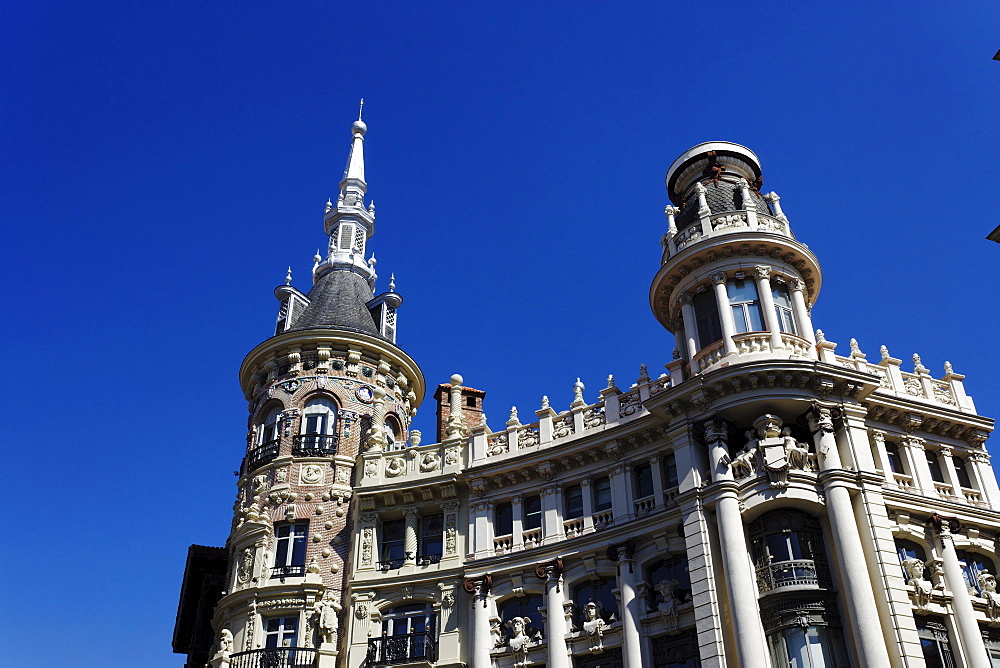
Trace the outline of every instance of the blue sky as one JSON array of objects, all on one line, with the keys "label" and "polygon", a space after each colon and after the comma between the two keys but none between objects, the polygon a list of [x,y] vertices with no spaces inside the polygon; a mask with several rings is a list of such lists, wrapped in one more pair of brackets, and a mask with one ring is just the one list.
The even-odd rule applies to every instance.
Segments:
[{"label": "blue sky", "polygon": [[[342,174],[358,98],[365,97],[367,177],[379,213],[374,249],[383,290],[392,271],[406,302],[400,312],[399,343],[422,367],[431,388],[456,372],[487,393],[486,411],[498,429],[512,404],[529,416],[546,393],[558,410],[567,407],[578,375],[592,400],[609,372],[627,386],[645,362],[654,372],[670,359],[674,340],[650,315],[647,289],[658,266],[666,168],[679,153],[701,141],[723,139],[750,146],[762,160],[766,190],[777,190],[795,231],[823,263],[824,281],[813,319],[844,354],[851,336],[876,360],[881,343],[907,362],[914,351],[937,376],[950,359],[984,415],[1000,415],[995,269],[1000,247],[983,239],[1000,221],[994,157],[998,143],[1000,5],[989,3],[470,3],[458,9],[439,3],[57,2],[13,0],[0,6],[0,214],[6,239],[6,325],[2,331],[8,544],[0,559],[6,581],[0,624],[12,630],[0,642],[5,663],[21,666],[180,666],[169,646],[187,544],[222,545],[228,532],[247,415],[236,374],[243,356],[272,330],[276,304],[271,292],[291,264],[299,288],[307,289],[312,254],[323,245],[322,210]],[[415,425],[431,435],[433,407],[426,402]]]}]

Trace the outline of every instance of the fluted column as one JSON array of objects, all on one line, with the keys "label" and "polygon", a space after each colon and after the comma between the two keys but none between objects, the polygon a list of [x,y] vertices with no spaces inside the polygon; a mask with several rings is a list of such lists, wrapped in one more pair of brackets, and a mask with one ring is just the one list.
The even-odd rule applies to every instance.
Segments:
[{"label": "fluted column", "polygon": [[617,562],[617,569],[620,598],[623,641],[624,648],[623,657],[623,668],[643,668],[642,655],[642,646],[640,634],[641,600],[637,595],[635,576],[636,563],[633,558],[634,546],[630,541],[608,546],[607,557]]},{"label": "fluted column", "polygon": [[847,616],[859,655],[858,664],[864,666],[889,666],[889,660],[862,546],[846,479],[825,474],[843,469],[835,435],[831,409],[815,403],[808,416],[818,459],[832,534],[840,556],[838,567],[841,575],[841,589],[847,605]]},{"label": "fluted column", "polygon": [[685,341],[685,347],[681,352],[686,352],[686,356],[689,362],[691,373],[694,374],[700,372],[700,367],[695,357],[699,349],[699,342],[697,332],[697,322],[692,297],[689,293],[685,292],[680,295],[679,300],[681,307]]},{"label": "fluted column", "polygon": [[705,426],[705,441],[708,446],[711,472],[713,483],[724,483],[717,496],[716,512],[728,600],[732,616],[736,646],[732,648],[738,666],[764,666],[770,663],[766,650],[766,642],[759,613],[753,575],[747,557],[748,551],[735,484],[728,465],[729,457],[727,442],[728,434],[727,422],[717,417],[708,421]]},{"label": "fluted column", "polygon": [[812,351],[815,357],[815,346],[817,342],[811,321],[811,317],[805,299],[804,292],[806,285],[804,281],[798,278],[794,278],[788,282],[793,310],[793,314],[796,324],[797,334],[810,342]]},{"label": "fluted column", "polygon": [[493,643],[490,621],[490,590],[492,583],[491,577],[487,574],[480,578],[466,579],[464,588],[466,592],[472,594],[473,644],[470,654],[471,662],[471,668],[492,668],[492,661],[490,655]]},{"label": "fluted column", "polygon": [[957,519],[935,515],[930,518],[931,529],[937,541],[942,561],[946,586],[952,595],[952,608],[954,612],[965,660],[965,665],[971,668],[989,668],[991,664],[984,645],[981,632],[955,549],[953,531],[959,531],[961,526]]},{"label": "fluted column", "polygon": [[771,267],[758,264],[755,268],[755,274],[757,290],[763,312],[764,320],[770,334],[770,345],[773,351],[784,347],[781,337],[780,327],[775,309],[770,281]]},{"label": "fluted column", "polygon": [[567,628],[564,613],[565,594],[562,575],[563,571],[562,558],[557,558],[548,563],[540,565],[536,569],[536,575],[546,583],[547,632],[546,637],[548,652],[547,668],[570,668],[570,664],[566,639]]},{"label": "fluted column", "polygon": [[723,331],[723,341],[726,356],[737,353],[733,337],[735,334],[735,324],[730,304],[726,285],[727,279],[726,274],[719,272],[711,276],[721,324]]},{"label": "fluted column", "polygon": [[417,509],[412,507],[408,507],[404,509],[405,524],[404,535],[404,551],[405,563],[413,565],[416,561],[418,546],[418,529],[419,517]]}]

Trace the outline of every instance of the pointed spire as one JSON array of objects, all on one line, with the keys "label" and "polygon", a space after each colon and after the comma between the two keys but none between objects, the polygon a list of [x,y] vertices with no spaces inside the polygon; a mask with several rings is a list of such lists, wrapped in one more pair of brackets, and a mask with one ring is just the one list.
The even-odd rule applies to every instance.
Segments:
[{"label": "pointed spire", "polygon": [[[343,191],[347,185],[354,185],[359,187],[362,194],[366,191],[363,140],[368,127],[361,119],[361,114],[359,109],[359,119],[352,124],[351,129],[353,138],[351,150],[341,185]],[[363,98],[361,105],[363,109]]]},{"label": "pointed spire", "polygon": [[395,283],[394,274],[393,272],[390,276],[390,280],[388,288],[389,292],[394,292],[395,290]]},{"label": "pointed spire", "polygon": [[285,282],[286,285],[290,285],[292,281],[292,271],[290,266],[289,266],[286,273]]}]

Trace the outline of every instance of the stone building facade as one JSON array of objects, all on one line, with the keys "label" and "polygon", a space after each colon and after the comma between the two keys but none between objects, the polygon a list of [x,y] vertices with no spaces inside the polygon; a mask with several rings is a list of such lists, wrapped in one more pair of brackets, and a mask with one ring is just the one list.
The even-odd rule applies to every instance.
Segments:
[{"label": "stone building facade", "polygon": [[276,289],[280,309],[275,334],[248,354],[239,375],[251,411],[227,560],[204,558],[186,572],[173,647],[199,668],[432,666],[486,668],[753,666],[1000,666],[1000,595],[997,591],[997,539],[1000,534],[1000,494],[985,446],[993,421],[980,416],[950,363],[935,377],[915,354],[910,371],[884,347],[871,360],[853,340],[842,355],[810,319],[823,279],[818,259],[795,235],[775,193],[761,193],[761,164],[750,149],[723,141],[698,145],[678,157],[667,171],[667,229],[649,297],[653,314],[676,338],[675,352],[660,374],[642,367],[634,384],[612,379],[595,394],[578,382],[566,393],[569,409],[557,411],[546,396],[531,417],[512,410],[503,428],[487,426],[482,411],[484,395],[456,375],[436,389],[437,433],[429,445],[409,425],[426,392],[421,369],[395,344],[398,293],[374,294],[375,270],[364,254],[375,227],[374,206],[365,206],[364,122],[352,125],[352,147],[337,203],[329,202],[324,220],[328,252],[317,256],[308,295],[287,284]]}]

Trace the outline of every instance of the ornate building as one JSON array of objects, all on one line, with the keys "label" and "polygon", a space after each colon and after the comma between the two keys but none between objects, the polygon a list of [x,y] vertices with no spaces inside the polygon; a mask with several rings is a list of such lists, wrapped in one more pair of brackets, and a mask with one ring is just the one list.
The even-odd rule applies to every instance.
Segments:
[{"label": "ornate building", "polygon": [[914,354],[911,372],[884,347],[871,361],[852,338],[848,355],[839,355],[810,319],[823,280],[818,260],[795,236],[775,193],[761,194],[761,165],[750,149],[724,141],[697,145],[670,165],[662,261],[649,290],[652,312],[677,340],[673,358],[657,376],[642,366],[638,380],[622,390],[612,376],[596,396],[577,381],[567,410],[555,411],[546,396],[526,423],[514,408],[503,429],[491,430],[482,415],[484,392],[466,387],[458,374],[436,389],[437,441],[426,445],[409,425],[426,391],[420,368],[395,344],[399,295],[392,289],[375,297],[375,263],[363,257],[375,226],[374,206],[365,204],[364,125],[359,119],[338,200],[327,204],[323,227],[330,240],[325,257],[317,255],[308,295],[287,284],[275,289],[280,305],[275,334],[248,354],[239,375],[251,411],[232,528],[225,550],[191,546],[173,644],[193,668],[441,666],[483,668],[750,666],[1000,666],[1000,603],[995,542],[1000,532],[1000,493],[984,444],[993,422],[980,416],[950,363],[936,379]]}]

